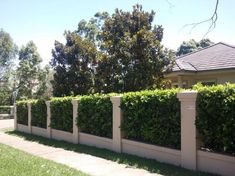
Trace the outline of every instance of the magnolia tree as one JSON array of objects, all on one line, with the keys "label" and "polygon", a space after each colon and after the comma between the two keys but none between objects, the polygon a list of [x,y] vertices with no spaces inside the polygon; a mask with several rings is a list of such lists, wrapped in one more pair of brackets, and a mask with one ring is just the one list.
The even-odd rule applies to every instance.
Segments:
[{"label": "magnolia tree", "polygon": [[88,21],[83,20],[78,24],[78,28],[75,32],[65,31],[66,44],[56,41],[54,50],[52,51],[53,57],[51,61],[51,65],[55,72],[53,84],[54,95],[59,96],[78,94],[101,93],[135,91],[160,87],[163,76],[163,71],[170,62],[174,54],[165,48],[161,43],[163,36],[163,30],[162,26],[152,25],[155,15],[155,11],[147,12],[142,9],[143,6],[136,4],[131,12],[116,9],[112,16],[105,12],[101,13],[96,13],[94,17]]}]

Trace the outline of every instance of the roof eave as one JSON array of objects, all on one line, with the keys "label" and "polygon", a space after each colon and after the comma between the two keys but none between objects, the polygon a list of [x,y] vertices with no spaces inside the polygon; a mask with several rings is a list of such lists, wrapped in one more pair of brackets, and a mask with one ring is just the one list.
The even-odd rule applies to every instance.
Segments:
[{"label": "roof eave", "polygon": [[166,78],[178,76],[190,75],[194,75],[198,72],[194,71],[184,70],[179,70],[181,71],[176,71],[170,72],[166,74],[164,74],[165,79]]}]

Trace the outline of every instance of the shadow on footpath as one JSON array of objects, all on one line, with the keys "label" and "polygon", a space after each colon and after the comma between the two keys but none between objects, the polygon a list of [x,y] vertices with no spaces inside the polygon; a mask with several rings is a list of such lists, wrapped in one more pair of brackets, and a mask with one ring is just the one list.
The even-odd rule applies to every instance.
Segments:
[{"label": "shadow on footpath", "polygon": [[6,134],[17,136],[22,138],[28,141],[36,142],[43,145],[50,146],[80,153],[87,154],[98,157],[113,161],[122,164],[126,164],[127,166],[125,167],[130,167],[144,169],[152,173],[155,173],[160,174],[166,176],[212,176],[213,174],[206,173],[202,172],[188,170],[183,168],[168,164],[158,162],[154,160],[150,159],[142,158],[137,156],[121,153],[117,153],[109,150],[92,147],[86,145],[78,144],[73,144],[63,141],[59,141],[38,136],[16,131],[7,131]]}]

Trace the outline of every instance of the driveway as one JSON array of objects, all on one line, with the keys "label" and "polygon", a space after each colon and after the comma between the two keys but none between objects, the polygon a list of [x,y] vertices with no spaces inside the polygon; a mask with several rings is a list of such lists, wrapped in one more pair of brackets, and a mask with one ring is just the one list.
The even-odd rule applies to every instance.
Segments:
[{"label": "driveway", "polygon": [[0,120],[0,129],[2,129],[13,128],[14,126],[14,119],[6,119],[4,120]]}]

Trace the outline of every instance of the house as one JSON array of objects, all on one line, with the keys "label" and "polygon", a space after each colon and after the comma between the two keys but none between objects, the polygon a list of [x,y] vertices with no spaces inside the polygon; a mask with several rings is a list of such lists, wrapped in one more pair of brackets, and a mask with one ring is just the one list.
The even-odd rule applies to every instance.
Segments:
[{"label": "house", "polygon": [[179,87],[188,88],[197,83],[200,82],[205,85],[222,84],[227,83],[225,82],[235,83],[235,47],[221,42],[189,54],[178,57],[175,62],[172,69],[169,73],[165,75],[165,78],[171,80],[173,87]]}]

